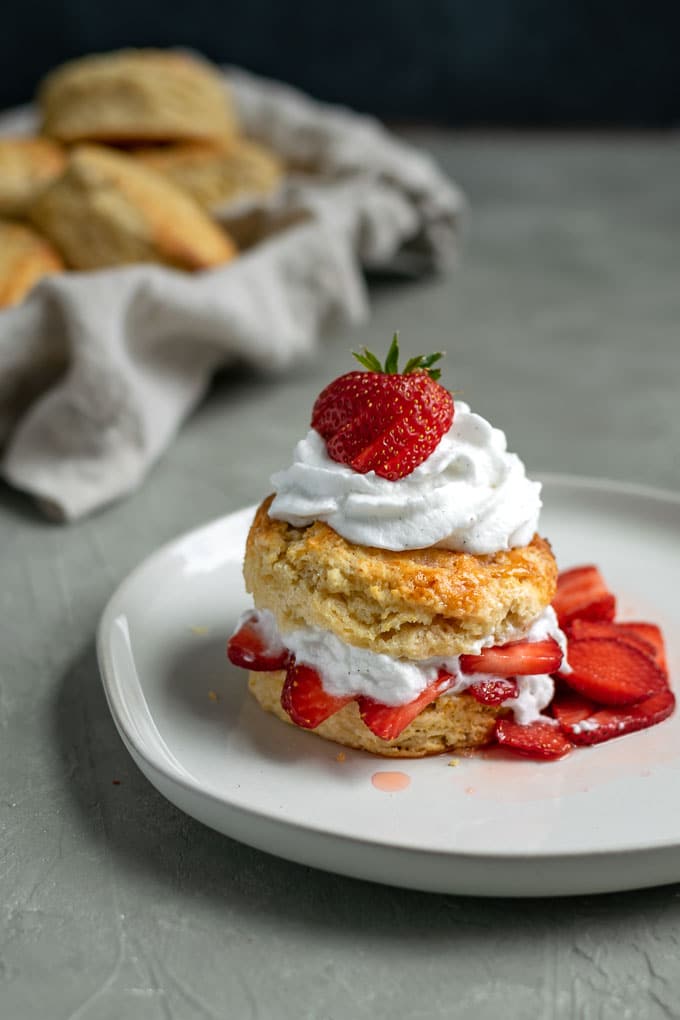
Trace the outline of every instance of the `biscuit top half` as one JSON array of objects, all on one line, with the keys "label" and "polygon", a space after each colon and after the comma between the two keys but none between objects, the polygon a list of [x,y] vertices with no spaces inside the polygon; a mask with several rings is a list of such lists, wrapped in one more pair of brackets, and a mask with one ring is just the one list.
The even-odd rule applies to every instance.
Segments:
[{"label": "biscuit top half", "polygon": [[273,611],[281,633],[310,625],[328,630],[345,642],[396,658],[420,659],[476,652],[480,641],[503,644],[525,631],[550,603],[556,589],[557,567],[549,543],[536,535],[528,545],[485,556],[434,548],[397,552],[352,544],[322,521],[300,528],[270,518],[271,495],[259,507],[248,536],[244,565],[246,585],[258,607]]},{"label": "biscuit top half", "polygon": [[236,130],[236,117],[230,95],[221,74],[208,63],[185,52],[146,49],[120,51],[83,57],[60,66],[46,77],[39,88],[38,98],[44,134],[65,143],[92,141],[111,143],[169,142],[200,139],[217,139],[233,135]]}]

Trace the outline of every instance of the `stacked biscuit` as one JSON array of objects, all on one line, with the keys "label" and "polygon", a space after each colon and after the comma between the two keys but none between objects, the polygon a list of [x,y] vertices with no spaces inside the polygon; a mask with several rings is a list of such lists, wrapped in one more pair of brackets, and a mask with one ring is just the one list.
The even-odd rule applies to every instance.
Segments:
[{"label": "stacked biscuit", "polygon": [[173,51],[129,50],[75,60],[53,71],[40,86],[37,99],[41,115],[41,135],[31,138],[0,137],[0,308],[18,302],[42,276],[67,269],[88,270],[147,261],[187,270],[207,269],[228,262],[238,253],[233,238],[214,218],[215,211],[239,199],[272,194],[282,179],[282,165],[274,153],[240,135],[230,95],[219,72],[203,60]]},{"label": "stacked biscuit", "polygon": [[[550,603],[555,591],[557,568],[549,543],[536,534],[529,544],[482,557],[435,547],[398,552],[352,544],[320,520],[302,529],[269,517],[271,496],[259,508],[248,536],[244,565],[246,585],[257,607],[272,613],[281,636],[300,628],[319,628],[347,644],[398,660],[420,661],[474,652],[483,638],[501,646],[528,627]],[[482,704],[466,694],[441,696],[416,717],[395,740],[383,740],[364,725],[355,700],[313,729],[317,735],[344,745],[390,757],[418,757],[485,745],[492,739],[497,718],[509,714],[507,708]],[[262,707],[286,723],[292,721],[280,701],[286,670],[251,671],[248,686]]]}]

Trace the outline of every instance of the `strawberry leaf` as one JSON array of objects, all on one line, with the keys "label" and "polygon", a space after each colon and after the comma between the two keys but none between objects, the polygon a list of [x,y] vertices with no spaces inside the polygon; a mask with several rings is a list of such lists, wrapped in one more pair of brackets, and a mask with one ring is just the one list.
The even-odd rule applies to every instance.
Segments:
[{"label": "strawberry leaf", "polygon": [[383,371],[381,363],[375,355],[364,347],[361,353],[351,352],[357,361],[370,371],[381,373]]},{"label": "strawberry leaf", "polygon": [[417,370],[424,370],[436,381],[440,376],[442,372],[438,369],[431,369],[431,367],[444,356],[443,352],[437,352],[427,355],[419,355],[410,359],[407,363],[402,374],[408,374]]},{"label": "strawberry leaf", "polygon": [[418,355],[409,359],[402,373],[400,373],[398,365],[399,357],[399,333],[395,332],[383,366],[377,356],[365,347],[359,352],[352,352],[353,357],[367,370],[376,373],[392,375],[398,374],[406,375],[419,371],[426,372],[433,381],[438,381],[441,376],[441,369],[431,367],[444,356],[444,352],[436,352],[426,355]]},{"label": "strawberry leaf", "polygon": [[395,332],[385,362],[384,371],[388,374],[398,374],[398,361],[399,357],[398,332]]},{"label": "strawberry leaf", "polygon": [[434,364],[438,361],[444,356],[444,352],[434,352],[421,358],[421,368],[428,369]]}]

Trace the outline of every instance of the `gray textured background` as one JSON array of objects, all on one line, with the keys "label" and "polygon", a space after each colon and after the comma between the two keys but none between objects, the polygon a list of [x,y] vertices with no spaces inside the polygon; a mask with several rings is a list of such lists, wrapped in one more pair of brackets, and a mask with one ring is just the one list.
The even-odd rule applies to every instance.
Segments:
[{"label": "gray textured background", "polygon": [[0,1016],[13,1020],[120,1020],[188,1018],[358,1020],[380,1017],[571,1018],[598,1020],[680,1017],[680,887],[568,901],[486,901],[412,893],[323,874],[241,846],[200,826],[164,801],[136,770],[117,736],[101,691],[92,642],[97,619],[112,589],[144,555],[185,529],[260,498],[272,470],[284,464],[307,423],[312,400],[325,381],[351,367],[346,351],[362,342],[383,350],[393,329],[400,328],[404,350],[448,349],[445,382],[505,430],[530,469],[608,476],[680,490],[680,238],[680,146],[674,138],[540,139],[415,134],[467,190],[474,210],[462,266],[452,278],[405,284],[383,281],[374,286],[374,318],[363,330],[326,337],[319,359],[276,382],[249,373],[223,377],[136,497],[68,530],[45,523],[22,497],[0,487]]}]

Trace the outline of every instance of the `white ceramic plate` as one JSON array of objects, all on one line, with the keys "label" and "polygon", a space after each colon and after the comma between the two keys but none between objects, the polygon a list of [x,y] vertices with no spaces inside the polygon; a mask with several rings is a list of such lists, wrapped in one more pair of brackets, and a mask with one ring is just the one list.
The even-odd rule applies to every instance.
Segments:
[{"label": "white ceramic plate", "polygon": [[[221,832],[282,857],[352,876],[429,891],[500,896],[574,894],[619,890],[680,881],[680,712],[656,727],[591,748],[578,750],[559,763],[534,763],[495,752],[461,759],[451,768],[451,756],[397,762],[347,750],[338,761],[339,747],[263,714],[247,691],[245,674],[227,663],[224,647],[238,615],[249,603],[241,577],[242,548],[253,511],[250,507],[205,526],[165,546],[134,571],[112,598],[99,624],[98,649],[105,690],[116,725],[134,760],[157,789],[184,811]],[[596,561],[619,598],[620,617],[654,620],[664,628],[672,677],[680,677],[680,497],[667,493],[555,476],[545,479],[541,532],[551,539],[561,567]],[[399,792],[383,792],[372,781],[381,772],[403,772],[410,784]]]}]

